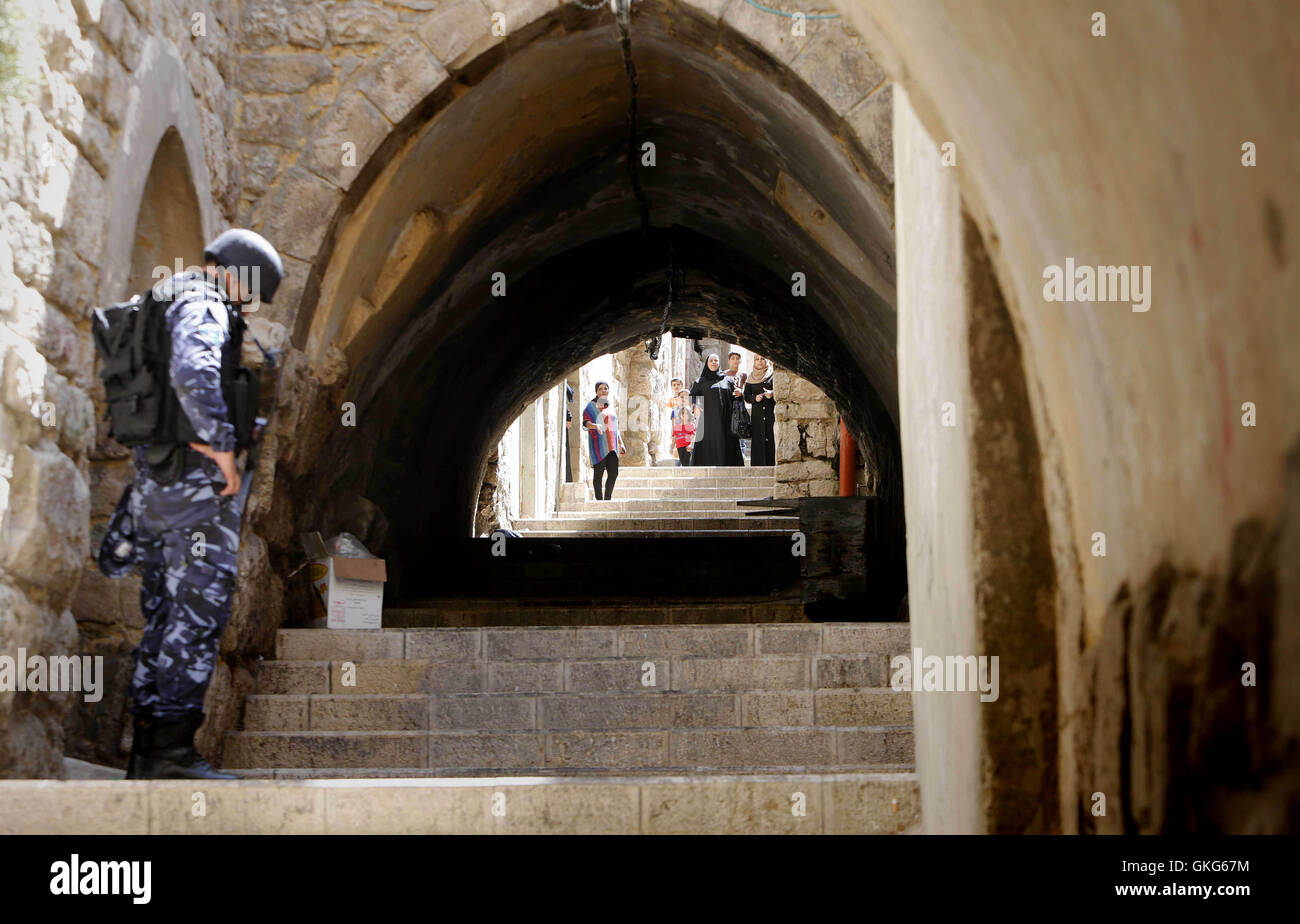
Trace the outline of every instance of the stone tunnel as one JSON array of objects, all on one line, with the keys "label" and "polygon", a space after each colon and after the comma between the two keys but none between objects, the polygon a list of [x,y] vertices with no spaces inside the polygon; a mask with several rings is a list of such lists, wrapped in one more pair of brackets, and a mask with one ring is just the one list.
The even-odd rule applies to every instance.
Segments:
[{"label": "stone tunnel", "polygon": [[[331,494],[331,479],[339,479],[385,511],[395,546],[418,558],[421,544],[467,533],[489,449],[526,401],[567,369],[660,332],[670,268],[676,277],[671,329],[742,338],[825,389],[879,459],[892,508],[893,545],[901,568],[902,502],[893,339],[893,247],[888,205],[892,184],[867,150],[888,150],[888,121],[877,113],[856,132],[837,112],[884,84],[883,72],[851,45],[841,49],[851,81],[829,102],[789,78],[733,29],[690,12],[670,17],[666,8],[638,7],[634,36],[625,41],[612,17],[568,6],[539,23],[535,36],[492,67],[465,65],[445,99],[421,101],[408,129],[383,141],[382,171],[348,186],[356,202],[336,223],[315,304],[299,311],[295,325],[309,352],[340,348],[350,373],[342,394],[358,408],[356,433],[338,430],[310,475],[307,498]],[[315,235],[323,222],[311,216],[285,225]],[[796,294],[798,277],[814,280],[811,292]],[[357,136],[360,126],[350,122],[337,136]],[[472,140],[460,126],[484,126]],[[492,293],[498,273],[507,294]]]},{"label": "stone tunnel", "polygon": [[[624,13],[551,0],[302,3],[280,0],[194,3],[207,28],[170,0],[58,0],[29,22],[47,66],[5,101],[0,266],[7,466],[0,585],[10,617],[0,627],[3,646],[108,653],[123,687],[135,587],[109,584],[87,567],[90,548],[130,467],[95,428],[87,307],[127,297],[159,262],[195,262],[202,242],[230,223],[259,229],[285,256],[287,283],[252,326],[283,358],[241,549],[241,587],[209,700],[210,745],[230,726],[277,629],[292,621],[299,533],[346,528],[375,539],[399,568],[470,532],[489,454],[511,419],[568,369],[670,330],[749,344],[826,392],[879,475],[885,558],[908,586],[911,644],[924,650],[1001,653],[1006,679],[996,709],[968,697],[915,697],[916,764],[928,832],[1279,831],[1297,828],[1300,683],[1281,666],[1300,653],[1295,625],[1300,497],[1300,349],[1294,317],[1299,18],[1285,2],[1252,4],[1228,14],[1210,0],[1117,7],[1098,34],[1094,10],[1083,2],[954,5],[924,0],[849,0],[802,30],[744,0],[636,0]],[[65,733],[115,745],[122,726],[121,691],[93,714],[58,699],[0,694],[0,774],[57,777]],[[1150,267],[1151,304],[1063,304],[1044,299],[1044,269],[1067,262]],[[66,409],[52,433],[38,412],[46,401]],[[1260,666],[1259,687],[1241,686],[1242,662]],[[1100,817],[1088,810],[1097,791],[1119,807]]]}]

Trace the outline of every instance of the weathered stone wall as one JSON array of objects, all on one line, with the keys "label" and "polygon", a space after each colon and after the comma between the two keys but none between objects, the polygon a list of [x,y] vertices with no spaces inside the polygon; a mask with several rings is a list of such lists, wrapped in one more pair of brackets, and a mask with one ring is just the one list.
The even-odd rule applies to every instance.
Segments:
[{"label": "weathered stone wall", "polygon": [[[564,475],[563,466],[564,433],[562,408],[564,389],[562,383],[549,389],[529,404],[506,429],[489,461],[484,478],[475,535],[488,535],[498,527],[513,529],[515,520],[549,516],[555,509]],[[574,413],[580,417],[580,405]]]},{"label": "weathered stone wall", "polygon": [[[423,289],[432,251],[450,254],[460,217],[427,209],[396,225],[399,240],[373,240],[378,256],[348,304],[349,321],[323,342],[311,341],[313,362],[307,366],[276,325],[295,321],[298,304],[339,288],[324,278],[334,241],[322,251],[354,181],[371,182],[382,164],[369,161],[384,142],[392,155],[422,117],[452,99],[450,75],[472,82],[544,30],[533,21],[551,14],[551,26],[581,31],[601,20],[558,3],[505,2],[509,38],[492,34],[488,6],[462,0],[431,4],[234,0],[55,0],[38,5],[21,44],[35,52],[28,89],[4,99],[3,228],[0,273],[5,389],[4,472],[4,560],[0,583],[22,617],[5,621],[6,641],[67,650],[73,616],[81,621],[82,650],[107,657],[112,700],[72,715],[72,752],[95,760],[119,761],[128,654],[141,628],[132,580],[110,583],[88,569],[88,553],[130,472],[129,456],[93,431],[95,384],[85,308],[127,297],[154,266],[192,259],[197,244],[230,223],[256,226],[282,250],[289,275],[276,300],[255,322],[260,339],[283,350],[278,391],[266,397],[276,411],[246,515],[241,584],[210,698],[206,747],[231,723],[257,654],[269,651],[274,629],[303,604],[300,586],[285,586],[301,528],[351,529],[373,546],[388,532],[384,513],[353,486],[388,473],[388,459],[349,459],[337,427],[350,366],[366,353],[356,336],[377,309],[407,306]],[[679,25],[701,21],[796,64],[799,97],[833,99],[828,110],[848,113],[880,80],[864,54],[840,48],[839,37],[793,42],[739,6],[732,13],[691,2],[681,6]],[[56,772],[59,701],[9,701],[5,711],[21,728],[42,728],[46,747],[0,748],[3,772]],[[868,122],[844,130],[853,152],[830,155],[888,187],[871,156],[881,145],[865,134]],[[192,220],[183,228],[151,207],[179,191],[194,196],[178,213]],[[864,212],[878,231],[887,194],[878,194]],[[854,85],[834,86],[830,72],[850,61]],[[475,135],[471,156],[502,147]],[[3,764],[21,750],[28,770]],[[48,405],[56,412],[38,419],[33,411]],[[352,257],[371,260],[363,246]]]},{"label": "weathered stone wall", "polygon": [[521,420],[516,418],[506,429],[497,447],[496,486],[493,501],[494,526],[511,529],[515,519],[519,518],[520,498],[519,483],[521,475],[520,444],[519,434],[521,427]]},{"label": "weathered stone wall", "polygon": [[496,514],[496,497],[500,484],[500,480],[497,471],[499,465],[500,453],[499,448],[490,455],[487,463],[478,502],[475,518],[474,535],[480,537],[489,535],[499,524]]},{"label": "weathered stone wall", "polygon": [[[970,433],[943,426],[934,406],[952,400],[960,422],[978,420],[979,387],[956,362],[971,345],[949,312],[968,306],[961,213],[968,210],[987,249],[1021,356],[1053,566],[1056,654],[1037,645],[1019,671],[1059,690],[1056,740],[1036,726],[1020,759],[1038,783],[1057,777],[1060,830],[1294,830],[1297,695],[1286,665],[1300,655],[1278,595],[1290,579],[1290,563],[1270,558],[1275,543],[1288,543],[1284,471],[1300,431],[1300,362],[1296,362],[1295,263],[1287,240],[1300,210],[1295,117],[1280,49],[1295,40],[1300,24],[1293,4],[1259,2],[1226,19],[1213,3],[1152,3],[1111,13],[1105,35],[1093,34],[1094,5],[1018,3],[1013,14],[990,16],[984,7],[915,0],[883,0],[847,8],[888,70],[900,76],[928,138],[925,172],[947,187],[944,209],[917,210],[905,191],[902,147],[896,148],[898,178],[900,372],[910,582],[914,639],[937,651],[967,652],[981,642],[980,586],[995,564],[980,552],[997,512],[986,507],[984,524],[966,520],[997,495],[1004,516],[1018,509],[977,465]],[[1053,826],[1000,799],[1006,781],[984,778],[996,741],[957,697],[914,697],[925,819],[953,830],[997,830],[1004,824]],[[1071,257],[1079,264],[1148,266],[1152,272],[1149,311],[1133,311],[1126,302],[1061,304],[1044,299],[1044,270]],[[1021,597],[1017,619],[1036,625],[1042,610]],[[1276,159],[1244,164],[1247,142]],[[1269,662],[1252,687],[1242,665]],[[991,57],[1006,67],[970,69],[969,62]],[[997,430],[978,438],[1015,446]],[[1246,403],[1261,410],[1258,423],[1247,423]],[[941,143],[956,160],[936,161]]]},{"label": "weathered stone wall", "polygon": [[[811,496],[835,496],[839,494],[840,439],[839,416],[832,401],[811,382],[778,368],[774,376],[777,497]],[[865,461],[870,458],[869,447],[858,447],[855,482],[865,493],[874,493],[875,483],[868,480],[869,468]]]},{"label": "weathered stone wall", "polygon": [[663,457],[661,446],[661,409],[655,399],[662,397],[667,384],[662,372],[663,356],[657,361],[651,360],[643,345],[639,344],[617,353],[616,368],[625,370],[625,379],[620,380],[620,392],[627,394],[626,400],[619,412],[623,438],[627,449],[626,455],[620,458],[620,465],[639,466],[653,465],[656,459]]},{"label": "weathered stone wall", "polygon": [[[70,754],[113,763],[119,752],[129,652],[141,630],[135,581],[109,582],[90,570],[89,552],[131,471],[124,452],[95,431],[99,410],[88,308],[125,297],[140,268],[193,257],[193,239],[215,230],[217,214],[233,214],[239,173],[231,157],[234,103],[230,34],[233,4],[160,0],[63,0],[21,5],[5,0],[6,16],[16,33],[20,65],[0,104],[0,361],[3,365],[3,405],[0,414],[0,652],[51,655],[75,652],[104,658],[105,699],[95,705],[70,696],[0,694],[0,776],[60,776],[65,710],[69,710]],[[176,141],[167,179],[153,183],[158,194],[186,193],[193,232],[179,251],[164,216],[150,212],[136,225],[159,143],[170,128]]]}]

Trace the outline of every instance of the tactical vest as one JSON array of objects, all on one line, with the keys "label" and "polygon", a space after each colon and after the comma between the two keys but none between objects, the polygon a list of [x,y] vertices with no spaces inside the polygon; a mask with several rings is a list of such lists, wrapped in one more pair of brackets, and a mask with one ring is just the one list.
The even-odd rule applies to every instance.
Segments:
[{"label": "tactical vest", "polygon": [[[93,327],[95,343],[103,360],[100,376],[104,383],[111,437],[126,447],[151,446],[158,451],[200,440],[183,409],[170,379],[171,341],[165,313],[178,297],[187,297],[168,288],[175,278],[127,302],[94,311]],[[215,286],[190,274],[180,278],[185,285],[203,284],[203,296],[227,307],[230,333],[222,347],[220,382],[229,422],[233,425],[238,449],[252,444],[257,411],[259,378],[256,371],[239,366],[246,323],[238,310],[231,310]]]}]

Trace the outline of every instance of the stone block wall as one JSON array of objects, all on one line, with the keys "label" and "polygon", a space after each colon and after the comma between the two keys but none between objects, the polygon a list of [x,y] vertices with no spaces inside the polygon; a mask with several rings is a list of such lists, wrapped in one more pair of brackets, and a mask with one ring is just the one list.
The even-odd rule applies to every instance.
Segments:
[{"label": "stone block wall", "polygon": [[[549,516],[555,509],[564,475],[564,384],[558,383],[528,404],[520,415],[507,427],[487,462],[475,520],[475,536],[486,536],[498,528],[513,529],[515,520]],[[572,407],[575,420],[580,418],[583,402],[578,401],[575,381],[575,399]]]},{"label": "stone block wall", "polygon": [[[839,492],[839,462],[840,456],[839,417],[835,406],[820,389],[807,380],[778,368],[774,376],[777,497],[811,496],[836,496]],[[859,446],[856,484],[865,485],[868,492],[874,492],[874,483],[867,481],[868,471],[862,460],[869,455]]]},{"label": "stone block wall", "polygon": [[103,656],[103,700],[89,704],[78,694],[0,693],[0,776],[61,776],[66,718],[69,754],[103,762],[118,762],[130,651],[142,630],[135,579],[111,582],[94,572],[89,555],[132,469],[126,453],[103,435],[89,316],[90,307],[126,297],[132,265],[172,264],[173,254],[134,246],[141,199],[159,143],[169,128],[181,135],[182,162],[171,164],[194,183],[187,207],[197,235],[210,233],[235,204],[240,170],[231,155],[233,114],[231,36],[235,6],[229,2],[153,0],[50,0],[23,4],[2,0],[0,22],[7,31],[0,110],[0,653]]}]

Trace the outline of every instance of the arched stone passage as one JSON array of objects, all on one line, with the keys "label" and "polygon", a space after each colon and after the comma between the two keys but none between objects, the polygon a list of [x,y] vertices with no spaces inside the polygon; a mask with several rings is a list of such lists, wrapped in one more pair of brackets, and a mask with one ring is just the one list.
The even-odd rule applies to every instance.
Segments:
[{"label": "arched stone passage", "polygon": [[[385,511],[391,527],[389,543],[400,559],[425,559],[440,539],[467,535],[486,459],[506,425],[539,393],[568,370],[602,353],[619,351],[659,332],[667,288],[667,243],[671,237],[678,280],[672,327],[677,331],[744,342],[822,387],[861,434],[886,485],[896,488],[899,480],[897,436],[886,408],[857,369],[852,355],[816,313],[744,256],[681,228],[642,234],[635,230],[587,245],[553,259],[515,282],[509,300],[495,301],[484,286],[477,300],[462,308],[466,317],[454,333],[441,339],[420,328],[405,335],[413,342],[401,350],[380,352],[356,374],[368,389],[355,394],[360,417],[355,431],[337,427],[311,476],[335,485],[332,496],[362,495]],[[349,500],[344,509],[365,507]]]},{"label": "arched stone passage", "polygon": [[[1222,599],[1243,585],[1250,601],[1265,599],[1275,578],[1269,542],[1295,422],[1238,434],[1234,417],[1239,398],[1285,408],[1296,389],[1295,363],[1256,340],[1263,329],[1273,344],[1295,340],[1278,309],[1292,290],[1285,217],[1295,212],[1294,194],[1284,194],[1290,146],[1293,86],[1270,65],[1293,44],[1294,18],[1267,4],[1228,21],[1208,4],[1160,5],[1112,18],[1108,37],[1090,34],[1091,9],[1082,3],[1027,6],[1000,14],[923,0],[875,0],[844,5],[887,71],[913,92],[918,117],[933,141],[953,143],[958,158],[950,179],[961,192],[948,217],[973,216],[998,279],[1027,383],[1023,402],[1033,416],[1052,557],[1059,679],[1058,752],[1049,744],[1028,756],[1042,785],[1058,770],[1060,829],[1088,829],[1085,800],[1095,791],[1107,791],[1125,803],[1102,827],[1159,830],[1169,812],[1170,776],[1205,763],[1163,732],[1160,719],[1184,692],[1168,686],[1168,653],[1144,650],[1128,626],[1159,625],[1172,598],[1184,621],[1195,621],[1196,574],[1209,573]],[[386,226],[350,223],[375,202],[367,199],[437,111],[464,99],[537,41],[580,40],[582,13],[563,7],[503,39],[491,36],[476,4],[454,2],[419,20],[374,69],[357,69],[312,131],[313,140],[250,213],[290,250],[291,288],[317,309],[299,315],[296,329],[320,382],[334,382],[352,355],[330,355],[323,324],[365,355],[378,344],[380,311],[416,306],[434,280],[428,279],[377,305],[335,259]],[[944,735],[953,701],[931,701],[943,716],[917,718],[937,746],[922,761],[923,790],[961,813],[926,812],[964,831],[995,829],[1018,818],[989,799],[979,769],[1003,742],[967,721],[975,740]],[[1040,304],[1042,268],[1074,253],[1086,262],[1152,264],[1170,311],[1138,314]],[[936,558],[936,588],[950,595],[914,619],[979,641],[975,583],[951,582],[950,543],[973,547],[972,497],[934,506],[909,545]],[[816,38],[792,45],[774,20],[746,29],[752,5],[677,4],[665,30],[723,47],[730,30],[745,33],[764,54],[730,56],[755,72],[788,62],[794,73]],[[424,264],[422,245],[449,229],[464,254],[495,239],[474,220],[500,189],[484,186],[466,208],[394,225],[375,250]],[[904,440],[904,451],[929,478],[951,482],[940,433]],[[1274,679],[1277,709],[1250,728],[1280,731],[1279,754],[1294,744],[1294,685]],[[329,435],[320,424],[283,443],[282,469],[301,478]],[[775,83],[797,96],[836,84],[837,67]],[[1241,144],[1261,138],[1279,155],[1266,169],[1240,169]],[[1261,603],[1257,635],[1294,649],[1295,635]],[[342,128],[351,124],[363,167],[334,168]],[[922,324],[940,324],[949,303],[899,298]],[[1240,636],[1240,603],[1223,603],[1211,623]],[[1141,703],[1123,680],[1130,663],[1155,686]],[[1112,540],[1109,557],[1090,554],[1091,536],[1102,527]],[[851,105],[844,120],[864,115],[883,90]],[[1210,664],[1209,647],[1181,652],[1194,666]],[[1241,758],[1241,779],[1261,770],[1257,754]],[[1149,732],[1168,755],[1133,743]],[[399,259],[388,279],[414,282]],[[1232,684],[1219,663],[1214,674],[1225,696]],[[1214,370],[1187,386],[1185,368]],[[1275,776],[1266,783],[1285,799],[1288,783]],[[1251,714],[1238,712],[1224,727],[1245,727]],[[1195,713],[1213,712],[1214,697],[1200,697]],[[1246,58],[1217,54],[1220,46],[1249,50]],[[876,148],[861,135],[848,154]],[[971,398],[969,382],[957,381],[958,398]],[[1190,821],[1183,806],[1172,807],[1178,824]],[[1202,777],[1194,791],[1211,791],[1216,782]],[[599,197],[583,213],[613,206]],[[346,386],[328,394],[333,412]],[[584,112],[602,112],[598,92]],[[509,19],[526,4],[504,4]],[[295,425],[312,419],[294,409]]]},{"label": "arched stone passage", "polygon": [[[880,471],[890,552],[901,575],[902,526],[893,304],[893,254],[888,167],[873,157],[889,125],[847,118],[880,90],[885,77],[841,26],[814,22],[797,42],[762,16],[719,17],[691,3],[637,5],[629,34],[634,76],[625,65],[622,37],[611,16],[564,5],[470,60],[452,59],[451,73],[426,68],[423,93],[403,83],[400,107],[382,70],[362,75],[323,118],[367,122],[407,114],[363,167],[334,167],[320,144],[310,148],[280,189],[267,196],[265,231],[294,257],[313,260],[301,307],[292,322],[296,340],[319,371],[342,358],[350,374],[336,396],[357,406],[358,428],[331,427],[297,491],[303,510],[329,489],[337,510],[372,518],[376,503],[393,526],[388,542],[411,558],[438,538],[467,536],[490,446],[527,401],[574,365],[657,332],[667,294],[668,249],[685,287],[669,321],[672,328],[715,333],[754,345],[831,395]],[[508,285],[504,299],[490,293],[495,273]],[[635,109],[635,143],[629,152],[629,123]],[[331,143],[346,132],[324,130]],[[303,222],[318,209],[324,221]]]},{"label": "arched stone passage", "polygon": [[[1276,62],[1293,58],[1297,21],[1292,7],[1264,3],[1229,18],[1211,3],[1159,3],[1110,12],[1105,35],[1095,33],[1095,5],[1026,3],[994,16],[978,4],[877,0],[845,8],[891,75],[905,84],[931,144],[947,144],[957,157],[949,179],[980,228],[1019,346],[1038,446],[1054,577],[1057,646],[1059,749],[1044,750],[1029,766],[1059,776],[1061,831],[1282,831],[1295,800],[1295,777],[1280,770],[1296,749],[1297,688],[1287,672],[1276,672],[1269,692],[1243,690],[1243,663],[1297,651],[1285,604],[1269,600],[1295,586],[1293,568],[1277,550],[1295,531],[1293,494],[1299,425],[1293,412],[1300,365],[1259,341],[1294,343],[1295,262],[1287,256],[1284,215],[1297,213],[1294,81],[1278,77]],[[917,747],[929,830],[993,831],[1019,813],[981,773],[1015,754],[1019,741],[982,729],[972,738],[948,732],[966,728],[958,698],[913,698],[934,748]],[[936,559],[938,575],[959,572],[970,543],[997,535],[960,523],[972,506],[936,505],[926,517],[912,517],[915,485],[952,479],[950,440],[939,434],[903,435],[908,460],[909,578],[918,586],[912,553]],[[1072,257],[1080,264],[1147,266],[1154,290],[1148,312],[1126,304],[1061,304],[1043,299],[1044,269]],[[977,590],[950,580],[933,582],[944,606],[913,607],[913,633],[978,634],[992,624],[979,614]],[[938,325],[953,302],[915,297],[935,268],[920,262],[906,272],[900,207],[900,327]],[[1242,417],[1254,394],[1282,412],[1275,427],[1255,429]],[[1244,162],[1245,143],[1279,153],[1268,167]],[[1097,793],[1108,799],[1105,816],[1097,814]],[[936,229],[918,215],[923,238]]]},{"label": "arched stone passage", "polygon": [[180,259],[185,267],[200,263],[205,242],[199,221],[200,212],[183,144],[177,131],[172,127],[163,136],[155,152],[137,213],[127,286],[127,291],[134,293],[143,291],[158,280],[154,270],[161,265],[174,272],[176,259]]},{"label": "arched stone passage", "polygon": [[[190,229],[170,225],[191,221],[197,225],[199,238],[205,242],[214,235],[216,222],[203,142],[204,134],[187,71],[173,44],[152,36],[143,43],[135,80],[129,88],[119,142],[106,186],[110,197],[98,292],[102,304],[125,299],[136,292],[137,225],[151,193],[147,186],[150,182],[165,203],[174,195],[181,195],[183,201],[171,207],[166,231],[178,231],[187,245],[193,236]],[[177,254],[167,255],[168,238],[159,238],[161,262],[171,263]],[[159,154],[163,152],[167,180],[157,173]]]}]

